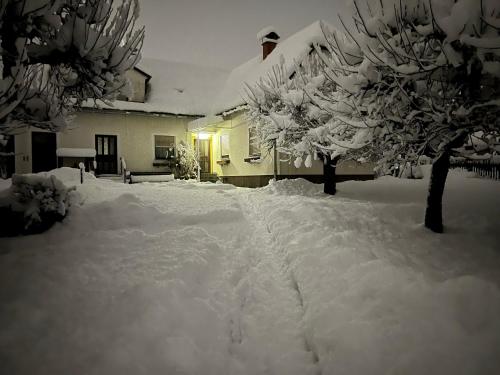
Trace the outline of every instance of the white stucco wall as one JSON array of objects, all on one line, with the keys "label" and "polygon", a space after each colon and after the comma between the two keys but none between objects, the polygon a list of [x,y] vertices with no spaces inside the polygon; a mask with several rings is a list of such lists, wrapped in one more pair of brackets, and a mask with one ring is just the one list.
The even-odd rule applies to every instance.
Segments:
[{"label": "white stucco wall", "polygon": [[[95,148],[95,135],[116,135],[118,159],[124,156],[129,170],[146,172],[163,171],[162,167],[153,166],[154,159],[154,135],[167,135],[174,136],[177,144],[181,141],[193,142],[193,135],[187,131],[187,125],[193,118],[170,116],[157,116],[149,114],[132,113],[128,114],[116,111],[87,111],[78,113],[69,129],[57,134],[57,148]],[[218,129],[210,133],[212,145],[211,152],[212,171],[221,176],[260,176],[273,174],[273,156],[263,149],[260,163],[250,163],[243,160],[249,156],[248,125],[245,120],[244,116],[240,113],[217,125]],[[15,137],[16,161],[16,173],[30,173],[32,164],[31,145],[31,130],[28,129]],[[278,168],[278,175],[322,175],[322,161],[315,161],[311,168],[302,167],[297,169],[291,162],[280,162]],[[346,161],[337,167],[337,174],[373,174],[373,164],[360,164],[353,161]],[[222,166],[216,163],[221,159],[220,137],[223,133],[229,135],[229,148],[230,164]]]},{"label": "white stucco wall", "polygon": [[[39,129],[35,127],[29,126],[20,129],[15,135],[15,173],[18,174],[32,173],[32,164],[33,160],[32,153],[32,132],[48,132],[47,130]],[[56,143],[59,138],[59,134],[56,134]],[[56,163],[56,160],[53,162]]]},{"label": "white stucco wall", "polygon": [[154,155],[154,135],[167,135],[174,136],[177,144],[181,141],[185,141],[187,136],[187,124],[191,119],[185,117],[165,116],[156,116],[144,114],[113,112],[99,112],[82,112],[77,114],[71,127],[58,135],[58,147],[77,148],[95,148],[95,135],[116,135],[118,158],[124,157],[129,170],[145,172],[160,171],[160,167],[153,167]]},{"label": "white stucco wall", "polygon": [[[248,163],[243,160],[249,156],[249,146],[248,125],[242,112],[233,116],[229,119],[215,125],[220,129],[212,134],[212,170],[222,176],[244,176],[273,175],[273,156],[266,150],[262,150],[262,160],[258,163]],[[295,168],[293,161],[281,161],[278,165],[278,175],[323,175],[323,169],[322,160],[313,161],[312,167],[307,168],[303,165],[299,168]],[[340,163],[337,167],[337,173],[347,175],[360,175],[373,174],[374,163],[361,164],[354,161],[346,161]],[[222,166],[218,165],[216,161],[221,159],[220,138],[224,133],[229,136],[230,163]],[[287,155],[280,155],[280,160],[287,160]]]}]

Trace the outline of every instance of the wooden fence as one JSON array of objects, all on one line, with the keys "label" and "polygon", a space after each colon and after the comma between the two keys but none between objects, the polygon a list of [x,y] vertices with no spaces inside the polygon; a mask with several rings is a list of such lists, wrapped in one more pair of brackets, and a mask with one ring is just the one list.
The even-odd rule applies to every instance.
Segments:
[{"label": "wooden fence", "polygon": [[500,163],[494,162],[489,161],[491,160],[460,160],[458,161],[452,161],[450,167],[453,168],[458,168],[462,169],[476,173],[479,177],[488,178],[496,180],[500,180]]}]

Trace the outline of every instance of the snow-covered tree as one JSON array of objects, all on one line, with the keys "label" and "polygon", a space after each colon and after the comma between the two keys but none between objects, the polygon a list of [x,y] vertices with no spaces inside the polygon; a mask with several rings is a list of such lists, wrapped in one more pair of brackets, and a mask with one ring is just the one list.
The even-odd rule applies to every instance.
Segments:
[{"label": "snow-covered tree", "polygon": [[[318,75],[303,69],[293,80],[276,74],[250,91],[250,119],[254,120],[263,140],[276,143],[282,150],[295,157],[299,165],[304,154],[353,155],[362,150],[367,155],[378,155],[380,169],[387,169],[393,164],[410,165],[423,156],[433,158],[433,164],[424,224],[433,231],[442,232],[442,198],[451,155],[471,136],[481,134],[485,143],[497,138],[500,131],[500,9],[496,0],[454,0],[444,1],[422,0],[381,0],[360,6],[361,1],[354,1],[354,27],[345,27],[345,33],[326,30],[327,51],[316,45],[316,51],[324,65]],[[306,155],[306,164],[311,161]]]},{"label": "snow-covered tree", "polygon": [[177,147],[177,173],[179,178],[186,179],[192,179],[197,177],[199,167],[199,163],[193,146],[187,144],[182,140]]},{"label": "snow-covered tree", "polygon": [[[337,89],[351,92],[356,99],[356,106],[352,113],[356,119],[361,115],[376,125],[372,130],[373,144],[382,151],[381,163],[387,165],[401,159],[410,161],[424,155],[434,159],[424,224],[433,231],[442,232],[442,199],[451,153],[473,134],[483,134],[486,139],[499,133],[500,94],[500,8],[495,0],[452,0],[448,1],[416,0],[383,0],[374,4],[370,3],[364,11],[355,0],[354,29],[346,27],[346,36],[351,42],[348,49],[334,37],[333,60],[330,66]],[[338,60],[343,63],[339,70]]]},{"label": "snow-covered tree", "polygon": [[335,173],[336,165],[341,158],[366,158],[370,152],[370,128],[366,122],[349,120],[341,116],[343,109],[352,112],[352,107],[342,108],[345,104],[339,97],[345,93],[337,90],[335,82],[330,77],[329,67],[324,64],[325,57],[320,58],[324,53],[325,46],[316,45],[313,53],[299,65],[298,63],[293,77],[285,76],[283,65],[274,68],[270,74],[255,85],[248,88],[249,108],[247,115],[250,121],[256,129],[262,143],[268,150],[275,146],[282,155],[287,155],[297,168],[303,164],[311,168],[312,160],[321,159],[324,165],[325,193],[332,194],[336,193]]},{"label": "snow-covered tree", "polygon": [[127,86],[124,73],[137,63],[144,36],[144,29],[135,27],[139,9],[138,0],[123,1],[105,0],[0,0],[0,55],[1,61],[0,98],[0,132],[5,134],[27,124],[50,130],[61,130],[65,125],[68,114],[79,107],[86,100],[105,100],[112,99]]}]

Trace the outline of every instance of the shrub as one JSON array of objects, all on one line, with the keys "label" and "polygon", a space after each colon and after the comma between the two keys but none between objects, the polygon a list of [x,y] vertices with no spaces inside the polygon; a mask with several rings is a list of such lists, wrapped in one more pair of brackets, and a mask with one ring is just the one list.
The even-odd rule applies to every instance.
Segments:
[{"label": "shrub", "polygon": [[197,158],[196,153],[193,147],[185,142],[181,141],[178,147],[177,173],[177,177],[181,179],[192,179],[197,177],[199,165]]},{"label": "shrub", "polygon": [[0,200],[0,216],[6,220],[0,227],[0,236],[9,236],[23,234],[29,234],[40,233],[47,230],[57,221],[61,221],[66,215],[72,200],[72,193],[76,188],[74,187],[68,188],[58,179],[52,175],[48,177],[41,175],[14,175],[12,178],[12,186]]}]

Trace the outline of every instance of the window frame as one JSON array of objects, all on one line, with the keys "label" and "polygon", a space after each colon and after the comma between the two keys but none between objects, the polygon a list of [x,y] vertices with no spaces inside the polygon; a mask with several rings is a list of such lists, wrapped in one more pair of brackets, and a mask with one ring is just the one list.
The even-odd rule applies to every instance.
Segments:
[{"label": "window frame", "polygon": [[[175,159],[177,156],[176,137],[172,135],[168,134],[153,134],[153,159],[156,161],[167,161]],[[172,146],[165,146],[157,145],[157,137],[171,137],[172,139]],[[168,157],[158,158],[157,155],[157,148],[167,148],[169,149],[169,155]]]},{"label": "window frame", "polygon": [[[230,135],[228,134],[221,134],[219,138],[220,151],[220,155],[221,159],[229,159],[230,157],[230,148],[229,144],[230,140]],[[226,143],[227,141],[226,147],[224,147],[223,137],[228,139],[227,140]],[[227,148],[227,150],[224,150],[224,148]],[[225,151],[226,151],[226,153],[222,152]]]},{"label": "window frame", "polygon": [[[255,128],[249,126],[248,129],[248,155],[251,157],[258,157],[260,158],[262,154],[261,145],[261,144],[257,138],[256,132]],[[251,151],[256,151],[254,150],[258,150],[258,153],[253,152]],[[254,134],[251,133],[254,132]]]}]

